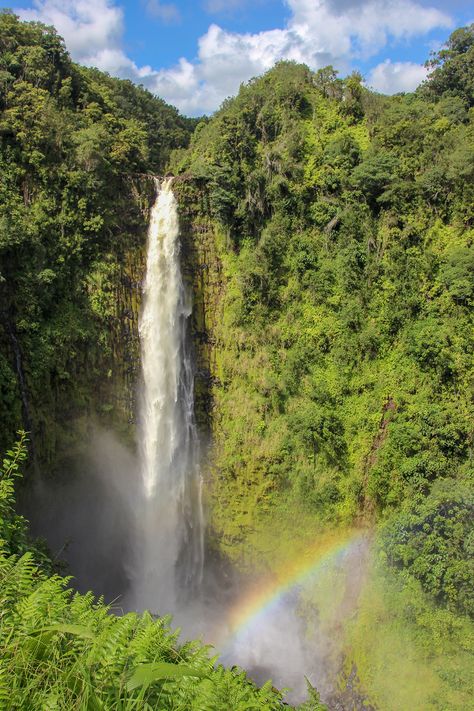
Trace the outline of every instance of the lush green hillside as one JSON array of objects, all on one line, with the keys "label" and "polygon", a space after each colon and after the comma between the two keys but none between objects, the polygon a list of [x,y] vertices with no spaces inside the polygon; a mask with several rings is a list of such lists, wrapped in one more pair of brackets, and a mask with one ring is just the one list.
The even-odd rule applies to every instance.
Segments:
[{"label": "lush green hillside", "polygon": [[[432,59],[430,79],[414,94],[388,98],[367,92],[356,75],[340,81],[330,68],[313,73],[303,66],[282,62],[263,77],[250,82],[206,124],[198,125],[188,151],[173,155],[173,168],[199,178],[199,189],[187,184],[181,189],[183,205],[192,203],[197,225],[210,218],[223,274],[223,288],[209,304],[209,320],[213,449],[210,515],[216,544],[235,560],[278,566],[299,538],[311,540],[321,528],[359,524],[375,530],[380,554],[373,576],[386,582],[367,587],[365,608],[350,643],[362,680],[382,709],[406,708],[411,694],[416,708],[464,708],[473,688],[469,617],[474,613],[473,566],[474,491],[473,486],[474,122],[473,93],[474,27],[454,32],[448,46]],[[390,665],[383,666],[384,653],[396,675],[389,685]],[[413,658],[401,651],[413,644]],[[397,665],[388,651],[398,649]]]},{"label": "lush green hillside", "polygon": [[472,310],[474,291],[473,213],[474,205],[474,130],[469,102],[456,92],[429,101],[431,82],[416,95],[381,97],[364,90],[357,75],[341,82],[326,69],[313,75],[306,67],[284,63],[243,88],[237,98],[228,102],[208,124],[198,125],[189,150],[177,168],[206,179],[224,274],[225,294],[215,332],[217,357],[214,407],[217,466],[216,497],[224,496],[237,515],[220,519],[220,506],[215,514],[216,525],[232,546],[240,540],[237,532],[255,505],[261,511],[284,495],[328,522],[378,519],[408,502],[422,501],[443,480],[455,499],[472,473],[473,351]]}]

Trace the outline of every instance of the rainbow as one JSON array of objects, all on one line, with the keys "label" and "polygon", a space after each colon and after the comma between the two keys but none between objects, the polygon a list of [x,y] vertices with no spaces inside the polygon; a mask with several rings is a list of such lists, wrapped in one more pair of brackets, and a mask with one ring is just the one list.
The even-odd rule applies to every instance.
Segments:
[{"label": "rainbow", "polygon": [[359,530],[343,532],[333,532],[320,538],[311,546],[307,547],[299,554],[279,567],[279,571],[271,576],[261,580],[237,602],[228,617],[226,630],[216,646],[223,652],[240,635],[253,626],[258,624],[278,607],[279,603],[293,592],[314,580],[326,567],[340,560],[367,537],[367,532]]}]

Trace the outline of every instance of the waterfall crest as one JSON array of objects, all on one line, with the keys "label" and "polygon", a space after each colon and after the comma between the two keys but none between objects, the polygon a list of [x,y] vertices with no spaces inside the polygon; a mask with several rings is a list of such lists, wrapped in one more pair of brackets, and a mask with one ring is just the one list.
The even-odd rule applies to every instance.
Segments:
[{"label": "waterfall crest", "polygon": [[194,415],[194,373],[187,334],[187,321],[191,313],[191,303],[182,280],[179,255],[179,225],[177,205],[172,189],[172,177],[161,184],[156,180],[157,198],[151,211],[148,238],[146,274],[143,293],[144,301],[139,326],[141,349],[142,379],[139,424],[142,500],[141,510],[137,524],[140,542],[138,554],[140,569],[135,576],[136,586],[135,604],[138,608],[174,612],[179,599],[194,593],[201,583],[203,566],[203,520],[199,444]]}]

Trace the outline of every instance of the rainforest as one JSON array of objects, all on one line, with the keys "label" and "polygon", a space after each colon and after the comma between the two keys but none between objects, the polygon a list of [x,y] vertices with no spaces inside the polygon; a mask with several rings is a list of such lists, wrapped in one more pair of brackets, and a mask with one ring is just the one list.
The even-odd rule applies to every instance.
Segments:
[{"label": "rainforest", "polygon": [[305,711],[467,711],[474,697],[474,24],[454,31],[445,45],[428,57],[428,77],[415,92],[387,96],[368,90],[358,72],[341,79],[331,65],[316,71],[287,60],[245,84],[210,117],[188,118],[143,87],[73,62],[55,28],[0,12],[0,452],[0,708],[5,710],[114,711],[150,710],[239,711],[289,707]]}]

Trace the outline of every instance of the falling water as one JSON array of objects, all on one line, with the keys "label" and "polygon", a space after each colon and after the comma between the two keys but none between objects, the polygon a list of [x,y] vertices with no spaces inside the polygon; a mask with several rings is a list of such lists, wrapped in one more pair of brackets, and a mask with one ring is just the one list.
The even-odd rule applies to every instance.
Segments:
[{"label": "falling water", "polygon": [[140,410],[140,443],[142,498],[137,526],[139,534],[139,569],[135,575],[135,604],[137,608],[175,612],[178,600],[195,593],[201,582],[203,566],[203,521],[198,439],[194,416],[193,371],[187,336],[187,321],[191,313],[191,305],[182,280],[179,256],[179,225],[176,200],[172,191],[172,178],[168,178],[161,184],[157,181],[157,197],[151,212],[148,236],[147,264],[144,288],[144,303],[139,328],[141,345],[142,387]]}]

